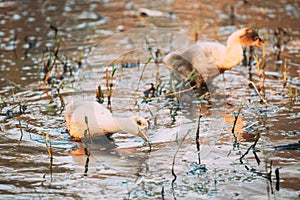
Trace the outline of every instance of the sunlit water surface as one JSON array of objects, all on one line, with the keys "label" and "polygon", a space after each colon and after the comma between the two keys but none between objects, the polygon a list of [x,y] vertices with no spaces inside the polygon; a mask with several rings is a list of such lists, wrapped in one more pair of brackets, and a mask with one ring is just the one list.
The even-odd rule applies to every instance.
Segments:
[{"label": "sunlit water surface", "polygon": [[[159,1],[130,1],[121,3],[117,1],[36,1],[32,2],[14,1],[0,2],[0,52],[0,99],[0,146],[1,150],[0,165],[0,199],[50,199],[66,198],[71,199],[213,199],[298,199],[300,194],[299,164],[300,116],[299,90],[300,86],[299,47],[300,43],[299,22],[300,4],[296,1],[238,1],[230,0],[216,3],[192,1],[167,1],[164,5]],[[258,27],[262,36],[267,40],[264,90],[263,95],[268,104],[262,104],[254,89],[248,86],[249,80],[259,87],[261,79],[254,64],[251,68],[240,65],[216,78],[210,88],[211,95],[210,102],[204,97],[201,102],[200,139],[200,152],[195,142],[198,120],[200,113],[198,105],[200,101],[191,90],[187,96],[179,95],[179,103],[172,98],[165,98],[163,90],[170,90],[171,71],[163,64],[146,63],[152,57],[149,51],[159,47],[167,51],[186,47],[190,44],[194,32],[198,31],[200,40],[219,40],[224,43],[229,34],[238,27],[253,26]],[[67,134],[63,114],[63,104],[75,100],[95,100],[95,92],[99,84],[105,94],[104,105],[107,105],[106,68],[110,77],[114,68],[109,65],[114,61],[116,71],[108,83],[113,83],[111,105],[113,115],[120,116],[140,115],[149,119],[149,130],[151,148],[139,138],[129,135],[115,134],[112,141],[105,138],[91,143],[72,140]],[[58,46],[61,57],[51,75],[54,79],[48,84],[43,83],[43,67]],[[276,27],[283,28],[281,41],[289,40],[280,56],[281,61],[277,61],[276,39],[275,32]],[[151,87],[151,83],[160,84],[161,93],[151,101],[145,101],[143,92]],[[140,13],[140,7],[161,11],[160,16],[146,16]],[[68,71],[62,80],[54,77],[62,72],[63,63],[72,68],[72,76]],[[287,64],[287,85],[283,86],[283,73],[284,59]],[[232,127],[239,108],[240,112],[233,135]],[[255,49],[258,57],[262,57],[262,49]],[[135,28],[141,29],[130,32],[129,36],[124,33]],[[48,155],[51,150],[53,155],[52,164]],[[141,48],[137,50],[136,44],[141,44]],[[257,141],[255,148],[250,148]]]}]

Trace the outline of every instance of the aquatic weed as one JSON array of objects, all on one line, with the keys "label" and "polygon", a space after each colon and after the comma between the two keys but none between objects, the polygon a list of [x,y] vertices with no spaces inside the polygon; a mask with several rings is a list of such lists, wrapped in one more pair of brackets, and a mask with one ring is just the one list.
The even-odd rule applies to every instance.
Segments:
[{"label": "aquatic weed", "polygon": [[142,71],[142,72],[138,81],[136,90],[134,91],[138,91],[139,90],[139,86],[141,81],[143,77],[144,72],[148,64],[151,62],[152,58],[150,57],[149,57],[144,64]]},{"label": "aquatic weed", "polygon": [[49,157],[50,161],[49,159],[49,165],[50,175],[51,183],[53,179],[52,175],[53,161],[53,155],[52,142],[50,137],[49,134],[44,134],[46,133],[42,132],[42,136],[43,136],[46,147]]},{"label": "aquatic weed", "polygon": [[249,87],[254,89],[257,95],[258,95],[260,99],[260,103],[263,104],[267,104],[267,102],[265,98],[261,95],[256,86],[251,80],[249,83]]},{"label": "aquatic weed", "polygon": [[273,47],[276,53],[277,61],[280,61],[281,59],[281,54],[285,47],[291,39],[291,37],[289,33],[285,30],[282,28],[278,27],[274,32],[275,41]]},{"label": "aquatic weed", "polygon": [[176,199],[175,189],[174,185],[177,178],[177,176],[175,172],[175,169],[176,157],[182,145],[185,140],[185,139],[187,136],[191,131],[190,129],[189,129],[184,136],[180,142],[177,146],[177,148],[173,157],[172,164],[171,173],[173,177],[171,184],[172,191],[174,199]]},{"label": "aquatic weed", "polygon": [[199,114],[197,126],[196,136],[195,141],[196,139],[196,146],[198,158],[198,162],[199,166],[201,164],[200,145],[200,122],[202,121],[200,121],[202,117],[201,110],[201,102],[198,107],[199,107]]},{"label": "aquatic weed", "polygon": [[62,47],[64,44],[64,39],[58,36],[58,27],[51,25],[50,29],[54,31],[54,36],[52,40],[45,44],[45,49],[42,54],[42,69],[38,73],[38,74],[42,73],[43,75],[42,81],[46,87],[56,87],[63,82],[63,81],[69,72],[69,77],[73,76],[73,72],[81,68],[82,64],[82,60],[84,57],[84,50],[79,51],[78,56],[71,56],[66,53],[62,51]]},{"label": "aquatic weed", "polygon": [[239,111],[235,114],[235,118],[233,124],[232,129],[231,131],[234,138],[233,149],[238,148],[239,148],[240,145],[237,139],[237,137],[235,133],[235,129],[237,121],[243,108],[243,105],[241,105],[238,110]]},{"label": "aquatic weed", "polygon": [[112,107],[111,106],[111,101],[113,89],[113,83],[110,81],[112,80],[115,73],[116,69],[113,68],[113,69],[110,77],[108,69],[106,69],[106,82],[107,96],[107,100],[108,100],[107,104],[107,108],[111,111]]},{"label": "aquatic weed", "polygon": [[287,80],[287,62],[285,58],[284,60],[283,69],[282,76],[283,84],[283,88],[286,88]]},{"label": "aquatic weed", "polygon": [[289,92],[288,98],[289,102],[288,100],[289,104],[288,102],[289,110],[292,111],[294,106],[294,105],[298,103],[298,90],[295,86],[294,91],[292,86],[291,83],[289,83],[288,86],[288,94]]},{"label": "aquatic weed", "polygon": [[87,176],[87,174],[89,166],[90,149],[91,138],[90,131],[88,124],[88,117],[86,116],[84,116],[85,122],[87,127],[84,131],[84,139],[83,141],[85,146],[84,149],[85,155],[87,156],[85,164],[84,176]]},{"label": "aquatic weed", "polygon": [[96,91],[96,101],[101,104],[105,103],[104,102],[104,94],[101,88],[101,85],[98,85],[98,87]]}]

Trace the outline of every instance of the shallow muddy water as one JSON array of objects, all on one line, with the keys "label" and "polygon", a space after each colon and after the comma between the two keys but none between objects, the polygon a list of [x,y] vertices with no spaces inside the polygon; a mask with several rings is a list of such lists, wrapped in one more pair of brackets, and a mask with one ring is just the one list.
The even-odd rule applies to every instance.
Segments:
[{"label": "shallow muddy water", "polygon": [[[286,0],[266,1],[177,1],[129,1],[123,2],[106,0],[98,1],[0,1],[0,8],[0,150],[0,199],[189,199],[298,199],[300,195],[300,127],[300,53],[299,2]],[[224,43],[231,32],[243,26],[256,27],[266,42],[265,50],[258,48],[253,49],[258,58],[263,59],[265,51],[265,70],[255,67],[255,57],[250,62],[244,62],[214,79],[209,86],[210,96],[198,96],[192,90],[172,96],[167,94],[172,90],[172,72],[162,63],[153,61],[167,51],[182,49],[191,44],[196,35],[199,40],[217,40]],[[140,115],[150,120],[148,129],[151,147],[140,138],[117,133],[109,141],[106,137],[91,141],[76,141],[68,136],[63,115],[64,104],[74,100],[94,100],[99,84],[104,94],[104,106],[108,105],[108,90],[112,89],[111,110],[114,116]],[[157,86],[154,97],[147,100],[144,95],[150,95],[151,83]],[[200,142],[196,143],[198,121],[200,113]],[[254,88],[249,86],[250,80],[259,90],[260,98]],[[251,53],[246,47],[245,54],[248,61]],[[162,53],[156,57],[155,53],[158,48]],[[283,78],[286,71],[286,84]],[[261,103],[261,98],[268,103]]]}]

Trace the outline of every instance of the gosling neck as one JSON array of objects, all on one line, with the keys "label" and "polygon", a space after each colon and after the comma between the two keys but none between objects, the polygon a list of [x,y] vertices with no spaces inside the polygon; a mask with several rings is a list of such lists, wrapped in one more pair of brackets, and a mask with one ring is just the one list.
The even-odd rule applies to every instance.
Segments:
[{"label": "gosling neck", "polygon": [[132,125],[131,118],[129,117],[114,117],[115,123],[115,127],[116,125],[117,131],[115,132],[129,133],[133,134],[131,128],[132,130],[133,123]]},{"label": "gosling neck", "polygon": [[234,34],[232,34],[228,39],[226,47],[225,55],[224,56],[222,68],[224,70],[228,70],[230,69],[242,61],[243,57],[243,49],[241,44],[239,40],[239,37]]},{"label": "gosling neck", "polygon": [[120,119],[118,118],[114,118],[114,116],[112,120],[108,120],[110,121],[106,123],[108,124],[105,124],[106,128],[106,131],[110,133],[122,132],[122,127],[119,125],[124,123],[119,123]]}]

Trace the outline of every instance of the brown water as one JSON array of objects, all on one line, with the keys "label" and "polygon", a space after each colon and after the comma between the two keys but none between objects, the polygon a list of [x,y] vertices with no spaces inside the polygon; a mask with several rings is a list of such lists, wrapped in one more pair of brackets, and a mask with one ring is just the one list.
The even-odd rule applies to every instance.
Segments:
[{"label": "brown water", "polygon": [[[1,199],[105,199],[298,199],[300,194],[299,164],[300,116],[299,90],[300,86],[300,62],[299,53],[300,37],[299,20],[300,6],[298,1],[239,1],[230,0],[221,2],[213,1],[169,1],[163,4],[159,1],[54,1],[0,1],[0,99],[0,145],[1,150],[0,165],[0,195]],[[224,43],[229,34],[237,28],[246,26],[255,26],[267,41],[264,89],[261,93],[268,103],[260,105],[260,99],[254,90],[247,85],[252,80],[257,87],[261,84],[257,68],[240,65],[216,78],[210,88],[211,98],[202,100],[200,128],[200,155],[195,141],[199,110],[197,106],[200,101],[191,90],[187,99],[183,94],[179,98],[179,104],[173,99],[164,98],[162,93],[154,100],[147,102],[143,101],[143,91],[150,88],[150,83],[161,83],[160,88],[168,92],[170,88],[170,70],[162,64],[157,65],[152,61],[144,65],[151,56],[148,50],[149,46],[167,51],[186,47],[191,43],[195,30],[199,31],[198,38],[202,40],[218,40]],[[112,141],[104,140],[105,144],[94,143],[90,144],[72,140],[66,132],[62,112],[63,104],[73,100],[94,100],[98,84],[106,91],[105,70],[112,74],[112,67],[107,66],[114,61],[117,69],[112,79],[113,86],[112,107],[113,114],[119,116],[138,114],[149,119],[149,132],[152,149],[140,139],[127,135],[115,134]],[[53,58],[58,45],[59,49],[55,67],[51,71],[51,79],[47,85],[43,81],[43,70],[46,62]],[[281,61],[277,61],[276,38],[274,31],[279,27],[284,40],[289,39],[288,43],[282,46]],[[159,17],[147,17],[139,15],[138,8],[146,8],[163,12]],[[287,85],[283,86],[283,60],[287,63]],[[242,108],[235,127],[236,141],[231,132],[236,113]],[[68,71],[61,80],[57,76],[62,74],[64,65],[72,68],[72,77]],[[51,164],[46,144],[52,146],[53,160]],[[86,144],[90,154],[89,158],[83,151]],[[261,59],[262,48],[254,50]],[[120,67],[121,62],[134,64]],[[255,148],[250,148],[255,142],[258,138]],[[103,105],[107,105],[107,94]],[[150,42],[147,46],[145,37]],[[275,172],[279,172],[279,180]]]}]

